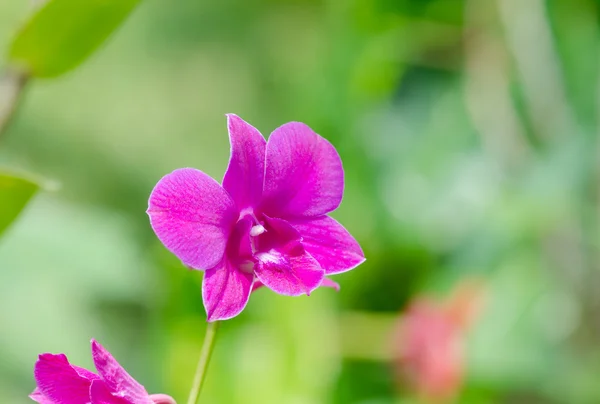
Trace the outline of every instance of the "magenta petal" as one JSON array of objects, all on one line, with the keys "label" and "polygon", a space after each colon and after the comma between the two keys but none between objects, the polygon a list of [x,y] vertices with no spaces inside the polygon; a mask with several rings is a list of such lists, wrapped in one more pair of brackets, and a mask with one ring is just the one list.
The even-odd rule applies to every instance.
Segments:
[{"label": "magenta petal", "polygon": [[253,292],[265,286],[264,284],[257,279],[255,279],[253,283],[251,292]]},{"label": "magenta petal", "polygon": [[226,249],[226,256],[234,260],[232,264],[237,265],[241,263],[252,259],[253,252],[252,251],[252,244],[250,236],[250,231],[252,227],[252,220],[247,216],[238,221],[235,225],[228,242]]},{"label": "magenta petal", "polygon": [[133,403],[140,404],[152,404],[144,387],[129,375],[106,349],[96,341],[92,339],[92,357],[97,370],[109,389],[117,395]]},{"label": "magenta petal", "polygon": [[295,256],[284,254],[276,250],[272,250],[268,252],[257,254],[258,262],[255,266],[255,273],[258,278],[265,286],[278,293],[283,295],[296,296],[304,294],[309,294],[321,284],[324,275],[324,271],[319,265],[317,261],[308,254],[304,253]]},{"label": "magenta petal", "polygon": [[111,392],[106,383],[100,380],[94,380],[91,385],[89,394],[91,400],[91,404],[138,404],[135,402],[129,401],[123,398],[117,396],[113,396]]},{"label": "magenta petal", "polygon": [[204,269],[213,267],[220,261],[223,255],[229,235],[238,216],[238,212],[233,201],[226,191],[214,180],[199,170],[188,168],[176,170],[162,178],[155,187],[150,196],[148,212],[151,224],[156,234],[163,244],[181,260],[185,265],[197,269]]},{"label": "magenta petal", "polygon": [[[319,288],[323,287],[327,287],[332,288],[339,292],[340,288],[340,285],[332,280],[328,278],[324,278],[320,285],[319,284]],[[263,283],[258,280],[255,280],[252,287],[252,292],[253,292],[265,286]]]},{"label": "magenta petal", "polygon": [[175,400],[171,397],[167,395],[163,394],[152,394],[154,395],[150,395],[150,399],[152,400],[154,404],[176,404]]},{"label": "magenta petal", "polygon": [[320,286],[318,287],[329,287],[334,289],[337,291],[341,290],[340,289],[340,285],[336,282],[328,278],[324,278]]},{"label": "magenta petal", "polygon": [[71,366],[80,376],[85,378],[91,381],[98,379],[100,379],[100,376],[84,368],[75,365],[71,365]]},{"label": "magenta petal", "polygon": [[304,294],[308,294],[318,287],[324,277],[324,270],[319,266],[318,262],[305,251],[300,242],[301,237],[297,230],[286,221],[282,219],[272,218],[264,215],[267,230],[259,240],[259,248],[260,252],[255,255],[257,262],[254,267],[255,274],[260,282],[279,294],[294,296]]},{"label": "magenta petal", "polygon": [[228,167],[223,179],[223,186],[229,193],[236,203],[239,210],[249,207],[254,207],[259,203],[262,193],[264,173],[266,141],[259,131],[236,115],[228,114],[228,126],[231,148],[231,153]]},{"label": "magenta petal", "polygon": [[341,160],[335,148],[325,139],[313,132],[307,125],[296,122],[291,122],[280,127],[271,134],[267,144],[265,178],[263,193],[262,211],[274,217],[286,218],[293,217],[311,217],[323,215],[337,208],[341,202],[344,188],[344,174]]},{"label": "magenta petal", "polygon": [[40,355],[34,369],[34,375],[38,388],[34,394],[38,397],[43,397],[48,401],[37,401],[41,403],[70,404],[85,404],[89,403],[89,389],[91,381],[79,375],[75,369],[68,362],[67,357],[63,354],[56,355],[47,353]]},{"label": "magenta petal", "polygon": [[48,398],[41,393],[37,387],[29,396],[32,400],[40,404],[55,404],[55,401],[52,400]]},{"label": "magenta petal", "polygon": [[213,268],[206,270],[202,288],[202,293],[204,304],[207,314],[207,320],[210,322],[218,320],[225,320],[237,316],[245,307],[249,298],[253,281],[253,274],[239,270],[225,257],[221,263]]},{"label": "magenta petal", "polygon": [[290,224],[299,232],[302,237],[302,244],[306,251],[316,259],[327,275],[344,272],[354,268],[365,261],[364,253],[358,243],[342,225],[332,218],[327,216],[322,216],[318,218],[305,220],[291,220]]}]

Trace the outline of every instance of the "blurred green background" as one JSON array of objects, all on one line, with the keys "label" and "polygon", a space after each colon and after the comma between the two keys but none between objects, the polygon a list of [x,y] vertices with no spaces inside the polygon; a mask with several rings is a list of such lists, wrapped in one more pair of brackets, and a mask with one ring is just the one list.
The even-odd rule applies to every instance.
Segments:
[{"label": "blurred green background", "polygon": [[[364,247],[367,263],[334,279],[342,286],[340,294],[325,288],[308,297],[288,298],[263,290],[253,295],[245,312],[222,326],[201,403],[414,403],[409,391],[400,389],[390,366],[391,331],[410,298],[423,293],[445,295],[464,277],[482,277],[488,298],[484,311],[467,337],[467,378],[457,403],[600,403],[600,283],[599,2],[594,0],[269,0],[177,1],[144,0],[106,43],[78,68],[55,79],[33,79],[10,129],[0,138],[0,167],[32,173],[55,185],[38,194],[0,240],[0,390],[3,403],[25,403],[34,386],[32,371],[38,352],[65,352],[73,363],[92,368],[88,340],[97,337],[150,392],[165,392],[185,403],[206,323],[200,293],[201,273],[188,271],[162,247],[150,229],[145,211],[149,192],[160,177],[178,167],[194,166],[221,180],[230,154],[224,113],[234,112],[266,134],[286,121],[303,121],[335,145],[346,166],[346,190],[343,204],[334,214]],[[19,0],[0,1],[0,54],[5,55],[12,37],[32,12],[32,3]]]}]

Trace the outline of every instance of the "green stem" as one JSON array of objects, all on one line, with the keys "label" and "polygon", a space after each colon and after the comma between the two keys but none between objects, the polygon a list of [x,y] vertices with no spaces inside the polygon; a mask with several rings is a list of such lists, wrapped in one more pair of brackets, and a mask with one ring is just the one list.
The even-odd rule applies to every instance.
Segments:
[{"label": "green stem", "polygon": [[26,85],[28,81],[28,75],[22,71],[10,69],[3,72],[0,76],[0,138],[7,129],[16,111]]},{"label": "green stem", "polygon": [[202,348],[195,375],[191,391],[188,399],[187,404],[196,404],[198,400],[204,381],[206,377],[207,370],[213,350],[215,341],[215,338],[219,322],[209,322],[206,329],[206,333]]}]

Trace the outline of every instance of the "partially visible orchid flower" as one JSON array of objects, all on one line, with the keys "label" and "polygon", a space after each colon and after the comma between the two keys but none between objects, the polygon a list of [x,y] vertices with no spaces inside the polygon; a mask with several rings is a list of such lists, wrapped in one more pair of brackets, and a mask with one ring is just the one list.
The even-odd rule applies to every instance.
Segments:
[{"label": "partially visible orchid flower", "polygon": [[344,173],[339,155],[331,144],[302,123],[290,122],[276,129],[266,142],[260,132],[237,116],[230,114],[227,120],[232,153],[222,186],[203,172],[190,168],[178,169],[162,178],[151,193],[148,210],[151,224],[160,241],[187,266],[194,269],[206,270],[202,288],[202,296],[209,321],[229,319],[239,314],[246,305],[253,287],[263,285],[280,294],[295,296],[310,293],[324,282],[325,277],[352,269],[365,260],[361,247],[342,225],[327,215],[341,204],[344,185]]},{"label": "partially visible orchid flower", "polygon": [[34,374],[37,386],[30,398],[41,404],[177,404],[171,397],[163,394],[149,395],[143,386],[130,376],[119,364],[106,349],[92,339],[92,356],[98,374],[70,364],[65,354],[41,354],[35,365]]},{"label": "partially visible orchid flower", "polygon": [[465,362],[464,349],[465,334],[481,310],[483,291],[481,283],[473,281],[465,281],[458,286],[450,299],[441,303],[432,299],[421,297],[412,302],[398,324],[394,337],[394,353],[396,369],[403,380],[406,380],[420,398],[427,402],[436,403],[451,402],[459,392],[463,382]]}]

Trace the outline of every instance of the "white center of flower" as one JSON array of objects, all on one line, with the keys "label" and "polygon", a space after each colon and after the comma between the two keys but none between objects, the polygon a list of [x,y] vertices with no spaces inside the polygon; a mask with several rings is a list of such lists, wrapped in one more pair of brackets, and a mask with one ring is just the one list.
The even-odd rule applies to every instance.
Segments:
[{"label": "white center of flower", "polygon": [[250,231],[250,236],[255,237],[264,233],[266,230],[263,225],[258,224],[254,226],[253,226]]}]

